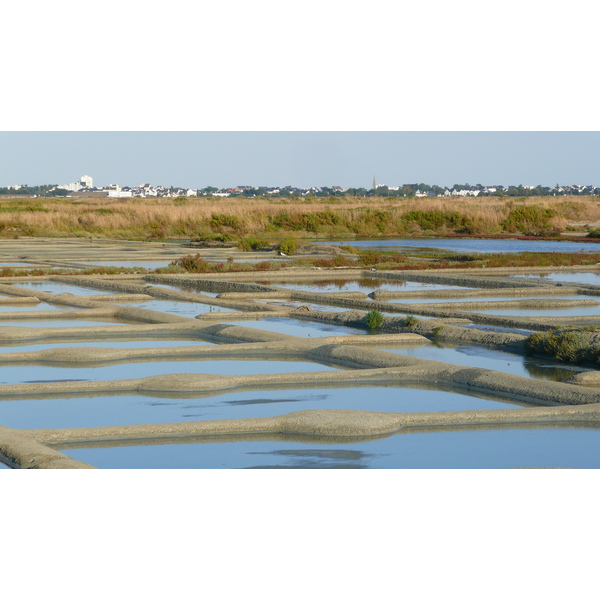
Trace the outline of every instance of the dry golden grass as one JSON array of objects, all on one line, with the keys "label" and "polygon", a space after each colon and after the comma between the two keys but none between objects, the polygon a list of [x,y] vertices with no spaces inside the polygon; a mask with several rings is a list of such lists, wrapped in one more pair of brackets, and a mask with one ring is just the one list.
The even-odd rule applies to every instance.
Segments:
[{"label": "dry golden grass", "polygon": [[[393,229],[373,230],[364,215],[378,211],[385,213],[385,223],[395,223],[408,211],[440,211],[446,213],[456,212],[471,219],[476,233],[500,233],[502,220],[516,207],[537,205],[557,212],[551,223],[555,230],[562,230],[570,223],[593,224],[600,222],[600,201],[598,197],[575,196],[559,197],[535,197],[514,199],[493,197],[415,198],[360,198],[350,197],[331,199],[323,198],[307,199],[185,198],[136,198],[128,199],[94,198],[73,200],[48,198],[8,198],[0,200],[0,235],[7,236],[19,235],[64,237],[69,236],[87,236],[129,238],[193,237],[225,232],[237,237],[252,234],[280,237],[282,232],[272,225],[273,218],[283,213],[290,215],[306,215],[322,213],[339,215],[341,225],[321,228],[314,231],[295,231],[296,237],[314,237],[315,233],[342,235],[353,232],[360,235],[393,234]],[[419,226],[398,233],[420,233]]]}]

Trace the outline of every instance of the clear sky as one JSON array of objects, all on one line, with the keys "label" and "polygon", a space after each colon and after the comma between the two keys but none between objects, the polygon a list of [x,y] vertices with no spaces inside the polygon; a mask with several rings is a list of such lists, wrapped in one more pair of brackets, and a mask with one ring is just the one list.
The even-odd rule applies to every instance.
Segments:
[{"label": "clear sky", "polygon": [[335,185],[347,187],[370,187],[374,174],[380,184],[395,185],[406,183],[425,183],[451,186],[456,183],[547,185],[574,183],[600,185],[600,132],[0,132],[0,185],[57,183],[63,184],[75,181],[84,174],[92,176],[96,185],[136,185],[147,182],[156,185],[192,187],[250,185],[281,186],[290,185],[300,187]]}]

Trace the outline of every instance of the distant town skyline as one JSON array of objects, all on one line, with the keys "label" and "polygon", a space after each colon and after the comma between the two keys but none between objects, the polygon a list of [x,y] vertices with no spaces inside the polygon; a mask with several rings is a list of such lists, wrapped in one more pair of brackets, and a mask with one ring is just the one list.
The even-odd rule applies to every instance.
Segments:
[{"label": "distant town skyline", "polygon": [[600,132],[0,132],[0,187],[22,184],[33,186],[52,183],[62,185],[72,181],[81,173],[91,173],[97,187],[113,184],[133,187],[147,182],[155,186],[190,188],[252,186],[305,188],[331,186],[371,188],[374,176],[379,184],[394,186],[409,182],[450,187],[456,184],[547,186],[579,184],[599,186]]}]

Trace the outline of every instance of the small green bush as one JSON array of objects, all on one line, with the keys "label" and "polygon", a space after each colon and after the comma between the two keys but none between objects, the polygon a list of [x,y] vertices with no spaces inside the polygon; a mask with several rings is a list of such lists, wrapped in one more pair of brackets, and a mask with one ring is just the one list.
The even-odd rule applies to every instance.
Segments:
[{"label": "small green bush", "polygon": [[589,231],[586,237],[591,238],[596,238],[594,239],[600,238],[600,229],[593,229]]},{"label": "small green bush", "polygon": [[215,229],[224,228],[239,229],[241,225],[240,221],[238,217],[234,215],[224,214],[213,214],[211,218],[210,223],[211,228]]},{"label": "small green bush", "polygon": [[526,341],[526,348],[529,354],[542,354],[563,362],[580,363],[600,363],[600,346],[597,332],[575,329],[561,329],[548,332],[538,332],[529,336]]},{"label": "small green bush", "polygon": [[369,329],[373,330],[377,329],[382,325],[384,317],[379,311],[375,310],[368,312],[365,318],[366,324]]},{"label": "small green bush", "polygon": [[290,255],[296,252],[298,247],[298,243],[296,239],[292,238],[286,238],[279,243],[278,248],[279,251],[285,254]]},{"label": "small green bush", "polygon": [[402,217],[402,221],[408,224],[413,223],[417,224],[422,230],[431,231],[435,231],[441,229],[449,229],[456,232],[469,233],[474,233],[476,228],[472,218],[464,214],[453,211],[445,211],[439,210],[423,211],[415,210],[405,213]]},{"label": "small green bush", "polygon": [[415,325],[419,322],[417,318],[411,315],[410,315],[405,318],[404,323],[405,327],[410,327]]},{"label": "small green bush", "polygon": [[172,262],[169,266],[176,267],[182,267],[185,271],[190,272],[206,272],[210,271],[210,265],[202,257],[199,253],[195,255],[190,255],[184,256]]},{"label": "small green bush", "polygon": [[552,230],[552,226],[551,222],[553,217],[556,216],[556,211],[552,209],[547,209],[537,205],[521,206],[510,211],[507,217],[501,224],[505,231],[510,232],[520,232],[529,235],[534,235],[547,234]]},{"label": "small green bush", "polygon": [[255,237],[245,237],[240,240],[237,245],[242,251],[247,252],[256,251],[268,246],[268,242]]}]

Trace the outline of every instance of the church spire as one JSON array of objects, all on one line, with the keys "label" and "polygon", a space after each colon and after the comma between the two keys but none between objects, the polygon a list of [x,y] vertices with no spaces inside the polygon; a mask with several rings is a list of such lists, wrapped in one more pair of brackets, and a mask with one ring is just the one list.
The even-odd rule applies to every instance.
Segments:
[{"label": "church spire", "polygon": [[373,190],[376,190],[377,188],[376,178],[374,175],[373,182],[373,187],[372,185]]}]

